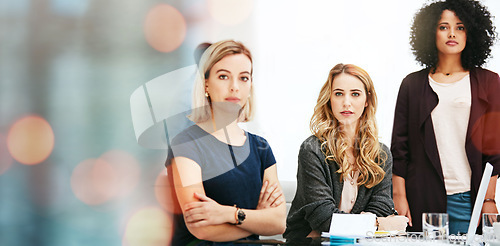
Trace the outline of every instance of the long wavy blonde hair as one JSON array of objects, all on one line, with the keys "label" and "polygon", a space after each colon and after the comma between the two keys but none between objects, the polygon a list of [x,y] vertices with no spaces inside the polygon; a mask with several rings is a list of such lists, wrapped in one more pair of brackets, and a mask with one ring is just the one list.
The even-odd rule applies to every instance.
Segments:
[{"label": "long wavy blonde hair", "polygon": [[[387,154],[381,150],[378,140],[378,133],[375,116],[377,104],[377,97],[375,92],[373,83],[367,72],[357,66],[350,64],[345,65],[340,63],[335,66],[331,69],[327,80],[320,91],[310,124],[310,129],[315,136],[322,142],[321,149],[326,156],[325,161],[332,160],[336,162],[340,167],[337,172],[341,174],[341,180],[352,171],[359,170],[358,185],[365,185],[368,189],[381,182],[384,177],[385,173],[382,167],[387,159]],[[353,146],[350,146],[339,122],[334,116],[331,104],[332,86],[334,78],[338,75],[344,73],[354,76],[360,80],[364,85],[367,97],[367,105],[358,122],[358,126]],[[347,156],[347,148],[353,147],[355,160],[354,164],[349,164]]]}]

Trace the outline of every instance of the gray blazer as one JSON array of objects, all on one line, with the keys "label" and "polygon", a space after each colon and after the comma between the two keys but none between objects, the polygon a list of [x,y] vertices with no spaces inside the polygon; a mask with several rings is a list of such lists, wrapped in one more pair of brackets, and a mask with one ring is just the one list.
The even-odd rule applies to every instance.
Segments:
[{"label": "gray blazer", "polygon": [[[301,144],[298,160],[297,183],[297,190],[290,209],[287,219],[287,227],[284,236],[287,240],[304,238],[313,230],[320,232],[325,232],[329,231],[331,219],[333,213],[344,213],[337,208],[339,204],[343,187],[343,181],[340,180],[340,174],[335,172],[339,169],[338,164],[333,161],[325,162],[325,156],[321,150],[321,142],[314,136],[310,136]],[[394,206],[391,194],[392,182],[392,157],[388,147],[381,143],[382,151],[386,153],[388,157],[386,163],[382,166],[386,174],[381,182],[375,186],[369,189],[364,186],[359,187],[356,201],[352,209],[351,213],[358,214],[363,211],[373,213],[380,217],[384,217],[390,215]]]}]

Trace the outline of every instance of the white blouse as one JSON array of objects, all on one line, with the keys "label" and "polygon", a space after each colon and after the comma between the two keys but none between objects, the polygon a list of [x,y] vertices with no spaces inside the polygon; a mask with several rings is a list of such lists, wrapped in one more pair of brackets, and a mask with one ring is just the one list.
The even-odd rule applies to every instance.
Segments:
[{"label": "white blouse", "polygon": [[353,176],[352,177],[350,172],[348,175],[344,175],[344,180],[343,187],[339,209],[340,210],[344,212],[349,213],[354,205],[357,197],[358,191],[358,185],[357,180],[359,176],[359,171],[355,171]]},{"label": "white blouse", "polygon": [[470,76],[467,75],[459,81],[452,83],[439,83],[435,81],[429,76],[429,82],[431,87],[438,96],[439,100],[438,104],[431,113],[432,121],[445,184],[447,195],[465,192],[470,190],[471,171],[465,148],[466,137],[470,114],[471,102]]}]

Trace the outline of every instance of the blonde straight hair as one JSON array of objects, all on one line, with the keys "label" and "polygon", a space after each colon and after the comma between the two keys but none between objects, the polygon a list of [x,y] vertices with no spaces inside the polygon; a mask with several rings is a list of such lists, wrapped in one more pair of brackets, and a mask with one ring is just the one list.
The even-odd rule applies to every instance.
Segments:
[{"label": "blonde straight hair", "polygon": [[[202,55],[198,67],[198,71],[196,75],[194,89],[193,88],[192,111],[188,118],[196,123],[205,122],[211,118],[211,101],[210,96],[205,97],[205,82],[209,77],[210,71],[214,65],[228,55],[243,54],[247,56],[252,63],[252,56],[248,48],[240,42],[232,40],[223,40],[209,46]],[[252,85],[250,91],[250,95],[246,103],[240,111],[238,122],[246,122],[252,119],[254,103],[253,86],[253,78],[252,80]],[[252,65],[251,77],[253,73],[253,67]]]},{"label": "blonde straight hair", "polygon": [[[383,180],[385,173],[382,167],[387,159],[387,153],[383,152],[378,141],[378,133],[375,116],[377,104],[377,98],[372,81],[367,72],[357,66],[350,64],[338,64],[331,69],[327,80],[320,91],[310,124],[310,129],[315,136],[322,142],[321,149],[326,156],[325,161],[332,160],[336,162],[340,167],[337,172],[341,174],[341,181],[350,171],[359,170],[358,185],[364,185],[368,188],[375,186]],[[367,105],[359,120],[359,124],[354,143],[354,152],[355,162],[353,165],[349,164],[346,150],[349,148],[346,137],[338,121],[334,116],[331,105],[332,86],[334,78],[338,75],[344,73],[354,76],[360,80],[364,85],[367,96]]]}]

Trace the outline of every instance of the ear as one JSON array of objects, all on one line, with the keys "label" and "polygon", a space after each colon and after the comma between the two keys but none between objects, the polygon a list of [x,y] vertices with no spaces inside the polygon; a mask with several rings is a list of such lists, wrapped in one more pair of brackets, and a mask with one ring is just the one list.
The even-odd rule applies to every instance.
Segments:
[{"label": "ear", "polygon": [[365,109],[368,105],[368,102],[365,102]]}]

